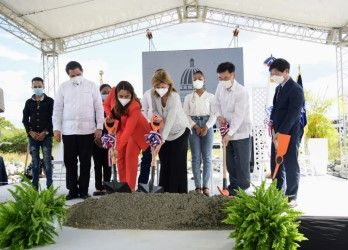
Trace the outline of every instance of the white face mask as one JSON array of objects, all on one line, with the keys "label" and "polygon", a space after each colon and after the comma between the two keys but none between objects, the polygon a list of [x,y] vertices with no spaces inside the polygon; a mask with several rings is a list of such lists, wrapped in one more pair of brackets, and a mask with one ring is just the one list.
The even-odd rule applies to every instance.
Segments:
[{"label": "white face mask", "polygon": [[271,83],[280,84],[284,82],[284,77],[282,76],[276,75],[274,75],[270,77],[270,81]]},{"label": "white face mask", "polygon": [[230,88],[232,85],[232,81],[230,80],[225,80],[227,81],[220,80],[219,83],[220,84],[226,89]]},{"label": "white face mask", "polygon": [[83,79],[83,77],[81,76],[76,76],[70,79],[73,84],[76,85],[80,85],[82,83]]},{"label": "white face mask", "polygon": [[126,106],[130,101],[130,99],[122,98],[118,98],[118,99],[122,105],[122,106]]},{"label": "white face mask", "polygon": [[162,97],[168,92],[168,88],[156,88],[155,90],[158,94],[158,96],[159,94],[161,98]]},{"label": "white face mask", "polygon": [[196,89],[201,89],[203,87],[204,83],[204,81],[200,80],[196,80],[194,81],[193,82],[193,87]]}]

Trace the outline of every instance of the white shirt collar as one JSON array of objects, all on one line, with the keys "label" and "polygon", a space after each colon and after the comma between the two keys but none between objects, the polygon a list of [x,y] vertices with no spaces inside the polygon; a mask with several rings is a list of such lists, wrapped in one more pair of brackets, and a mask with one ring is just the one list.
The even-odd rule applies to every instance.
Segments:
[{"label": "white shirt collar", "polygon": [[287,81],[281,84],[281,87],[285,87],[284,86],[291,78],[290,76]]}]

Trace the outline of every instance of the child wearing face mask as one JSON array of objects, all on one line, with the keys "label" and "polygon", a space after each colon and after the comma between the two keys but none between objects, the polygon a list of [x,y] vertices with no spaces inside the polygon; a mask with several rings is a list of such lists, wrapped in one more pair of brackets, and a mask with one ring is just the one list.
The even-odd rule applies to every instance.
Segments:
[{"label": "child wearing face mask", "polygon": [[160,176],[160,184],[164,189],[165,192],[176,193],[187,193],[187,161],[188,139],[190,132],[190,125],[187,116],[183,110],[179,94],[175,91],[173,82],[168,73],[164,70],[157,70],[152,79],[152,84],[154,88],[152,95],[152,100],[153,114],[163,118],[164,126],[160,131],[164,143],[155,148],[155,154],[159,153],[159,158],[161,163]]},{"label": "child wearing face mask", "polygon": [[[93,146],[93,155],[95,178],[95,185],[96,191],[92,194],[95,196],[102,195],[106,194],[106,191],[104,187],[103,182],[109,182],[111,177],[111,167],[109,166],[108,155],[108,149],[103,148],[101,140],[99,139],[100,140],[96,140]],[[99,88],[102,99],[103,103],[104,102],[108,95],[111,89],[111,86],[107,84],[102,84]],[[107,129],[106,131],[105,125],[103,129],[103,134],[107,134]]]},{"label": "child wearing face mask", "polygon": [[107,117],[105,122],[109,126],[113,126],[116,132],[116,145],[117,165],[120,182],[126,182],[134,192],[135,192],[138,163],[138,157],[141,151],[142,150],[146,150],[148,146],[145,140],[145,135],[149,133],[151,129],[147,120],[141,112],[141,107],[140,102],[135,93],[132,85],[126,81],[121,81],[116,87],[112,89],[110,93],[104,102],[104,106]]},{"label": "child wearing face mask", "polygon": [[[189,140],[192,157],[192,169],[197,193],[202,193],[209,197],[208,181],[209,183],[210,178],[212,162],[213,130],[213,126],[216,121],[216,117],[212,111],[212,103],[214,95],[206,91],[204,87],[204,76],[202,71],[196,71],[193,76],[193,86],[195,90],[193,93],[189,94],[185,97],[183,108],[188,117],[192,130]],[[203,160],[203,181],[202,183],[201,166]]]}]

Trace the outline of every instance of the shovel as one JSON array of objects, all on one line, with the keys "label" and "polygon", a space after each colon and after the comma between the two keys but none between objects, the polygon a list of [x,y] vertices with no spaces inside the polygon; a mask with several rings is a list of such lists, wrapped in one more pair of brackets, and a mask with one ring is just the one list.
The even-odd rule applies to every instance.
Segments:
[{"label": "shovel", "polygon": [[163,187],[154,185],[155,176],[156,164],[156,155],[152,150],[152,154],[151,171],[151,176],[148,184],[146,184],[140,183],[138,186],[138,191],[146,193],[163,193],[164,191]]},{"label": "shovel", "polygon": [[217,188],[221,195],[225,196],[229,196],[229,191],[227,187],[227,173],[226,156],[226,147],[223,143],[223,185],[221,189],[219,186]]},{"label": "shovel", "polygon": [[[223,185],[221,189],[219,186],[217,188],[221,195],[226,196],[230,196],[229,191],[227,187],[227,173],[226,154],[226,145],[223,143],[222,142],[223,146]],[[229,129],[229,124],[230,123],[226,122],[220,126],[220,132],[222,139],[228,133]]]},{"label": "shovel", "polygon": [[132,192],[128,184],[129,183],[119,182],[117,180],[117,170],[116,165],[113,165],[113,171],[114,173],[113,180],[109,182],[105,182],[103,183],[106,190],[108,194],[115,193],[115,192],[126,193],[130,193]]},{"label": "shovel", "polygon": [[277,146],[276,159],[275,157],[276,164],[274,172],[272,178],[273,181],[276,177],[280,167],[283,162],[284,156],[287,152],[289,144],[291,137],[290,135],[282,134],[278,134],[277,140],[278,148]]}]

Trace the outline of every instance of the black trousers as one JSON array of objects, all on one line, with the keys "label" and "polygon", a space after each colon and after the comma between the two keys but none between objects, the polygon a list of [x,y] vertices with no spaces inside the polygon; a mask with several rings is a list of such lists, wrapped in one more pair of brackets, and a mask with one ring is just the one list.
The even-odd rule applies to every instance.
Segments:
[{"label": "black trousers", "polygon": [[111,178],[111,166],[109,166],[108,157],[108,150],[103,148],[98,147],[94,142],[93,151],[94,170],[95,174],[95,188],[100,191],[104,189],[103,182],[104,181],[109,182]]},{"label": "black trousers", "polygon": [[152,157],[151,152],[151,148],[149,147],[144,151],[142,153],[142,157],[140,167],[140,173],[138,179],[138,183],[140,183],[147,184],[149,180],[149,176],[150,172]]},{"label": "black trousers", "polygon": [[236,191],[240,188],[244,190],[250,188],[250,166],[251,144],[251,138],[244,138],[246,139],[235,140],[229,141],[229,142],[226,148],[226,162],[227,168],[229,175],[230,184],[228,187],[229,193],[234,196],[236,195]]},{"label": "black trousers", "polygon": [[161,165],[160,176],[160,181],[159,185],[163,187],[165,192],[174,193],[187,193],[188,188],[187,185],[187,161],[188,139],[190,131],[188,128],[183,132],[185,133],[175,140],[171,141],[166,141],[161,148],[159,155]]},{"label": "black trousers", "polygon": [[[90,176],[91,160],[94,141],[94,134],[90,134],[88,135],[63,135],[64,151],[64,163],[66,167],[66,185],[69,193],[74,195],[78,194],[84,195],[88,194]],[[80,174],[78,178],[78,159],[80,163]]]}]

